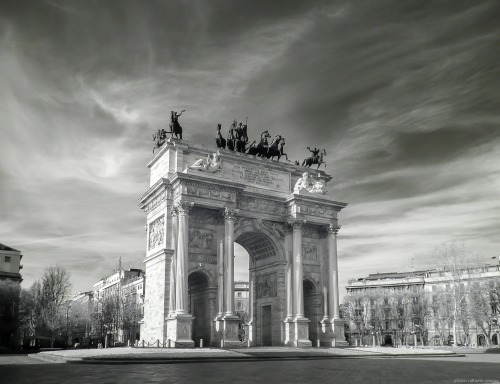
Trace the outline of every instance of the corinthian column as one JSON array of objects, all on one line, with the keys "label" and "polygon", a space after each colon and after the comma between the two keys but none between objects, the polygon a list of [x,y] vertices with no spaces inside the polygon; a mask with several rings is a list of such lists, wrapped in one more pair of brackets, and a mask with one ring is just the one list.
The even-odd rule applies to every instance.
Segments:
[{"label": "corinthian column", "polygon": [[333,316],[333,319],[340,319],[339,310],[339,301],[338,278],[337,244],[337,236],[340,226],[334,225],[329,225],[327,229],[328,231],[328,253],[329,279],[329,312],[330,316]]},{"label": "corinthian column", "polygon": [[190,211],[194,204],[195,203],[181,202],[177,204],[178,214],[178,230],[176,254],[176,268],[177,272],[176,283],[176,314],[188,314],[188,246],[189,238],[188,234],[189,228],[188,218]]},{"label": "corinthian column", "polygon": [[178,210],[176,206],[172,206],[171,213],[172,235],[171,246],[173,250],[171,257],[169,293],[169,316],[174,316],[176,309],[176,271],[176,263],[177,253],[176,253],[178,233]]},{"label": "corinthian column", "polygon": [[286,302],[287,306],[286,315],[287,319],[292,319],[294,314],[293,307],[293,259],[294,261],[293,252],[293,240],[292,236],[293,228],[293,223],[287,223],[284,228],[285,230],[285,244],[286,266],[285,274],[286,282]]},{"label": "corinthian column", "polygon": [[297,220],[292,223],[293,227],[293,261],[294,283],[293,291],[295,295],[295,319],[300,319],[304,318],[304,309],[303,286],[303,271],[302,248],[302,228],[306,221],[301,220]]},{"label": "corinthian column", "polygon": [[225,290],[225,298],[226,302],[225,309],[226,309],[225,316],[235,316],[234,309],[234,226],[237,214],[238,214],[239,210],[235,209],[226,208],[224,212],[225,226],[225,259],[224,263],[225,271],[225,282],[224,286]]}]

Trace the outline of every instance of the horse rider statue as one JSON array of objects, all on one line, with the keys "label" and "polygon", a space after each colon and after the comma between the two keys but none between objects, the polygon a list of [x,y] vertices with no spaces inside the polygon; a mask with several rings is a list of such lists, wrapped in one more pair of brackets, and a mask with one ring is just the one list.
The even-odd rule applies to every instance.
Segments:
[{"label": "horse rider statue", "polygon": [[186,110],[182,110],[180,113],[174,112],[176,111],[171,111],[171,121],[169,125],[169,126],[171,130],[169,133],[171,133],[171,138],[175,133],[176,139],[181,139],[182,141],[182,128],[179,123],[178,119],[182,114]]}]

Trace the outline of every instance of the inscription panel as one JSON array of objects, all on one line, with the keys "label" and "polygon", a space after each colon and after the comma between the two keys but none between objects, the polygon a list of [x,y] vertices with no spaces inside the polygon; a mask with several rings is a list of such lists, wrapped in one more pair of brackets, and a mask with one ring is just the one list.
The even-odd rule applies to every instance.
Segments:
[{"label": "inscription panel", "polygon": [[290,192],[290,178],[288,173],[267,169],[262,166],[251,165],[230,163],[229,164],[223,163],[223,175],[227,174],[232,180],[244,183],[253,186],[264,188],[277,190],[285,192]]}]

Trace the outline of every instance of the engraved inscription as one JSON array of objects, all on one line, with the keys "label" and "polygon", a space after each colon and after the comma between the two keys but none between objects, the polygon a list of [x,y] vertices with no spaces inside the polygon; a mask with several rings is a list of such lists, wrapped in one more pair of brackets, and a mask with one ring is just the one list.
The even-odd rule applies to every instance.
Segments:
[{"label": "engraved inscription", "polygon": [[283,173],[261,167],[252,166],[248,166],[244,164],[231,164],[230,172],[232,176],[245,182],[252,185],[257,186],[276,189],[286,191],[290,190],[288,174]]}]

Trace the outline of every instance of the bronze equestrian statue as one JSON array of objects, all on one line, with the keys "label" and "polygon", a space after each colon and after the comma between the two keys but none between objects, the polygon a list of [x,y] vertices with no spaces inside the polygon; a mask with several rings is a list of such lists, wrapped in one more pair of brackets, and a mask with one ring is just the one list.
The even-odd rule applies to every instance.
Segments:
[{"label": "bronze equestrian statue", "polygon": [[320,150],[316,148],[312,151],[308,146],[307,149],[312,152],[313,156],[309,157],[305,159],[304,160],[302,164],[303,168],[305,166],[310,167],[314,164],[318,164],[317,169],[319,169],[320,164],[325,164],[325,168],[327,164],[323,161],[323,157],[326,156],[326,150],[324,149]]},{"label": "bronze equestrian statue", "polygon": [[176,139],[182,140],[182,128],[179,123],[178,119],[182,114],[186,110],[182,110],[179,114],[175,111],[171,111],[171,120],[170,125],[169,123],[171,138],[175,133]]}]

